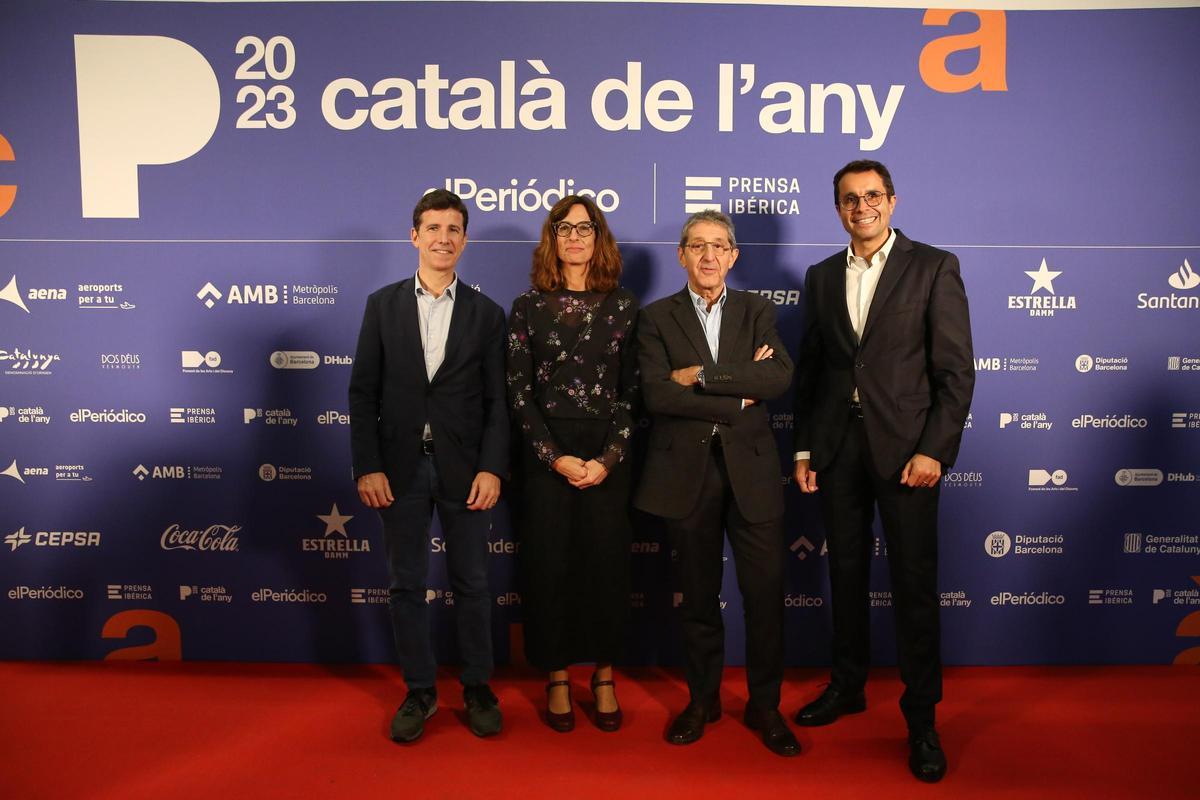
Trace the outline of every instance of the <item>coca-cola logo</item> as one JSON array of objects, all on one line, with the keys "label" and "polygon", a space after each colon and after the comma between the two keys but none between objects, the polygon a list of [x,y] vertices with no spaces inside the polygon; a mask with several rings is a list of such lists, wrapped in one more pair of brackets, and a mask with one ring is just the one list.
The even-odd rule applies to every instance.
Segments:
[{"label": "coca-cola logo", "polygon": [[165,529],[160,539],[160,547],[165,550],[186,550],[212,552],[237,552],[239,545],[238,534],[243,526],[215,524],[203,529],[185,529],[177,524],[172,524]]}]

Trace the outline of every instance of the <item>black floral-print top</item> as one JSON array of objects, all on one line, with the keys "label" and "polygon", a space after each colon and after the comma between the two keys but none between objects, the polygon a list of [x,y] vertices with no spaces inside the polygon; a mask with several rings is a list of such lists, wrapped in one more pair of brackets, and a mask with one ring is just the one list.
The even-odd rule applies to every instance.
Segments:
[{"label": "black floral-print top", "polygon": [[639,306],[635,295],[620,286],[610,296],[600,292],[559,290],[544,293],[532,288],[514,300],[509,321],[507,364],[507,390],[510,410],[525,439],[548,468],[563,454],[546,424],[546,418],[610,420],[609,430],[602,453],[593,457],[610,470],[628,455],[639,391],[634,325]]}]

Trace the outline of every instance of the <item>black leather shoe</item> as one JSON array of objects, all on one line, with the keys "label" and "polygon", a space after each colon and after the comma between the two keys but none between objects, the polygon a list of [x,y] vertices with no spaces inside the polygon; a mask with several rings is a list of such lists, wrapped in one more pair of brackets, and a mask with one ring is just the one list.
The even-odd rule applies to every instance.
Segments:
[{"label": "black leather shoe", "polygon": [[590,684],[593,697],[597,704],[594,721],[598,729],[607,732],[614,732],[620,728],[623,721],[623,713],[619,707],[613,712],[600,712],[596,695],[597,687],[606,686],[613,687],[615,700],[615,683],[611,680],[599,680],[594,673]]},{"label": "black leather shoe", "polygon": [[853,694],[845,694],[829,685],[817,699],[801,708],[794,717],[794,721],[797,725],[809,727],[829,725],[843,715],[864,712],[866,708],[865,694],[861,691]]},{"label": "black leather shoe", "polygon": [[498,700],[487,684],[464,686],[463,695],[469,728],[474,735],[484,737],[500,733],[502,726],[502,715],[498,707]]},{"label": "black leather shoe", "polygon": [[391,724],[391,737],[393,741],[406,743],[414,741],[422,735],[425,720],[433,716],[437,709],[437,695],[435,689],[413,689],[409,691],[403,703],[394,715]]},{"label": "black leather shoe", "polygon": [[698,740],[702,737],[706,723],[716,722],[721,717],[721,709],[718,703],[708,708],[691,703],[673,720],[666,733],[666,740],[670,743],[680,745],[690,744]]},{"label": "black leather shoe", "polygon": [[777,709],[764,709],[749,705],[745,709],[744,722],[750,729],[761,733],[763,742],[767,748],[777,755],[787,757],[799,755],[801,749],[798,741]]},{"label": "black leather shoe", "polygon": [[945,775],[947,768],[947,762],[936,731],[931,727],[918,731],[910,732],[909,739],[910,750],[909,767],[914,777],[924,782],[933,783],[940,781]]},{"label": "black leather shoe", "polygon": [[546,722],[548,726],[557,732],[564,733],[572,731],[575,725],[575,718],[573,704],[567,712],[558,713],[549,710],[549,696],[552,689],[558,686],[570,686],[570,682],[566,680],[551,681],[546,684],[547,700]]}]

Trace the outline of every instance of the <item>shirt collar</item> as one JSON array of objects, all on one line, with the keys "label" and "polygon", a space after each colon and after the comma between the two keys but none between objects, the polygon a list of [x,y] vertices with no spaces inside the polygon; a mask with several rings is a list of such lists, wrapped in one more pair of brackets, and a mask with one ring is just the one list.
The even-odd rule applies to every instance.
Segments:
[{"label": "shirt collar", "polygon": [[[696,293],[691,288],[689,283],[686,287],[694,308],[697,308],[703,312],[710,313],[707,300]],[[714,305],[719,306],[722,310],[727,300],[728,291],[727,287],[723,287],[722,293]]]},{"label": "shirt collar", "polygon": [[870,260],[862,259],[854,254],[853,246],[852,242],[847,249],[847,268],[853,267],[857,261],[867,261],[867,267],[869,268],[875,263],[883,264],[887,261],[891,250],[896,240],[896,229],[890,229],[890,234],[888,238],[877,253]]},{"label": "shirt collar", "polygon": [[[423,288],[418,272],[414,276],[414,294],[419,297],[425,295],[432,297],[432,294]],[[456,272],[455,277],[442,293],[448,296],[452,302],[455,298],[458,281]]]}]

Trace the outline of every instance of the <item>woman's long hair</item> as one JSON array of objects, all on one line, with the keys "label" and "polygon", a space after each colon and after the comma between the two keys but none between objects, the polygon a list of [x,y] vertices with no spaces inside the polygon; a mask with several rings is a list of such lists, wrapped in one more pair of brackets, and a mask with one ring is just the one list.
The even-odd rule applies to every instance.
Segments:
[{"label": "woman's long hair", "polygon": [[596,226],[594,250],[587,272],[586,281],[586,290],[605,293],[617,288],[622,268],[621,255],[603,214],[591,198],[578,195],[569,195],[557,202],[552,208],[542,228],[540,241],[534,252],[530,279],[534,288],[543,292],[559,290],[566,286],[557,253],[557,237],[552,227],[564,219],[576,204],[584,207],[592,223]]}]

